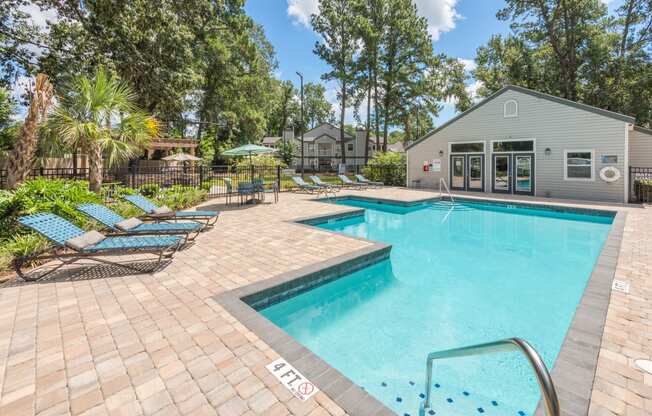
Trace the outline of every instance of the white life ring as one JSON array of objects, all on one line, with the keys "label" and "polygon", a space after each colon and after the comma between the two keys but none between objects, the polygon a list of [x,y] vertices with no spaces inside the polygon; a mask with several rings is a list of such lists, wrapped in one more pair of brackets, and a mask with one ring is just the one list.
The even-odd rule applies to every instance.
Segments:
[{"label": "white life ring", "polygon": [[621,172],[615,167],[611,166],[607,166],[607,167],[602,168],[599,173],[601,179],[606,182],[610,183],[615,182],[619,180],[621,176]]}]

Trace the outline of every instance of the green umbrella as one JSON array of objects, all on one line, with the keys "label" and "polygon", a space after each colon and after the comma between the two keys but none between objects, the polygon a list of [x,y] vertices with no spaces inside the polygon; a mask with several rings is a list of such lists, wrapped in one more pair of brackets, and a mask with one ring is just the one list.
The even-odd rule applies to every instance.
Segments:
[{"label": "green umbrella", "polygon": [[251,144],[247,144],[242,146],[225,151],[222,154],[226,156],[244,156],[248,155],[250,162],[250,169],[252,180],[253,178],[253,170],[252,155],[265,154],[276,152],[277,150],[273,148]]},{"label": "green umbrella", "polygon": [[221,154],[228,156],[249,156],[251,164],[251,155],[265,154],[272,153],[277,151],[276,149],[263,146],[255,145],[251,144],[247,144],[242,146],[225,151]]}]

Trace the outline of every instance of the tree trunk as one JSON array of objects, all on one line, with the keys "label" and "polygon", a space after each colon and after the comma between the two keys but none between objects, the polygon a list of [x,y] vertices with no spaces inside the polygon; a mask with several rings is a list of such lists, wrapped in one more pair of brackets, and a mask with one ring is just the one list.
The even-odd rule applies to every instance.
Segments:
[{"label": "tree trunk", "polygon": [[377,52],[374,52],[374,72],[373,76],[374,92],[374,109],[376,144],[376,149],[379,150],[380,148],[379,144],[380,136],[380,129],[378,113],[378,82],[377,78],[378,74],[377,65]]},{"label": "tree trunk", "polygon": [[102,183],[103,165],[103,155],[102,148],[100,143],[95,142],[90,144],[89,149],[89,189],[94,192],[99,193],[101,190]]},{"label": "tree trunk", "polygon": [[370,118],[371,114],[371,99],[372,77],[372,71],[370,66],[368,70],[367,101],[367,112],[366,116],[367,116],[366,122],[364,158],[364,164],[366,165],[368,161],[369,156],[370,134],[371,122]]},{"label": "tree trunk", "polygon": [[39,126],[44,122],[47,117],[47,112],[52,100],[53,94],[53,88],[48,78],[45,74],[37,74],[35,81],[35,85],[27,115],[24,123],[20,130],[20,134],[10,154],[7,169],[7,187],[10,189],[16,189],[27,177],[32,168],[37,147]]},{"label": "tree trunk", "polygon": [[346,164],[346,157],[345,153],[346,147],[344,134],[345,132],[344,128],[345,124],[346,99],[346,82],[342,81],[341,98],[340,123],[340,134],[341,152],[341,156],[342,164]]}]

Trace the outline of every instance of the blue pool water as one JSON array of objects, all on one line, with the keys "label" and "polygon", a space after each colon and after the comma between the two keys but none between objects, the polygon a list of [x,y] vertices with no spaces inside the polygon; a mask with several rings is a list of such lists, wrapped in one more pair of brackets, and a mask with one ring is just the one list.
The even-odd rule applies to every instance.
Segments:
[{"label": "blue pool water", "polygon": [[[400,415],[417,415],[425,377],[425,358],[429,352],[516,336],[526,339],[540,352],[550,369],[553,365],[593,267],[611,226],[612,218],[474,203],[460,203],[451,210],[448,203],[429,203],[408,207],[353,200],[341,200],[336,203],[366,208],[364,215],[319,225],[328,230],[393,244],[391,258],[262,310],[262,314]],[[437,415],[532,415],[539,399],[536,382],[526,361],[517,352],[487,356],[451,359],[434,363],[433,408]]]}]

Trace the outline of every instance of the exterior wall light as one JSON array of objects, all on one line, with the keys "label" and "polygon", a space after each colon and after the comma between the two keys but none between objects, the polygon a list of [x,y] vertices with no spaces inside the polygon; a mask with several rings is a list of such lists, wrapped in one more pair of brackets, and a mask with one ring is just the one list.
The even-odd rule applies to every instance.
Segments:
[{"label": "exterior wall light", "polygon": [[546,156],[550,156],[551,154],[551,150],[549,147],[545,149],[545,154]]},{"label": "exterior wall light", "polygon": [[444,151],[443,150],[439,150],[439,155],[441,158],[444,154]]}]

